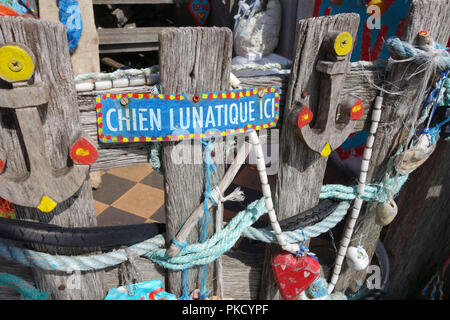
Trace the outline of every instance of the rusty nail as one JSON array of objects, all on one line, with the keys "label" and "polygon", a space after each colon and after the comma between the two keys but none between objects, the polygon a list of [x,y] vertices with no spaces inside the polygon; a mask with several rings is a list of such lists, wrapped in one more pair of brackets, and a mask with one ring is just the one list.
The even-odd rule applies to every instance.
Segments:
[{"label": "rusty nail", "polygon": [[196,94],[196,95],[193,96],[192,99],[194,103],[198,103],[200,100],[200,96]]},{"label": "rusty nail", "polygon": [[58,288],[58,290],[62,291],[65,290],[66,286],[63,284],[61,284]]},{"label": "rusty nail", "polygon": [[260,87],[256,90],[258,90],[258,95],[261,99],[263,97],[265,93],[264,94],[264,89],[266,88],[262,88]]},{"label": "rusty nail", "polygon": [[123,106],[127,106],[129,102],[128,98],[126,97],[122,97],[120,101],[121,105]]},{"label": "rusty nail", "polygon": [[16,59],[14,58],[12,59],[11,59],[8,66],[10,70],[14,72],[18,72],[22,70],[23,68],[22,64]]}]

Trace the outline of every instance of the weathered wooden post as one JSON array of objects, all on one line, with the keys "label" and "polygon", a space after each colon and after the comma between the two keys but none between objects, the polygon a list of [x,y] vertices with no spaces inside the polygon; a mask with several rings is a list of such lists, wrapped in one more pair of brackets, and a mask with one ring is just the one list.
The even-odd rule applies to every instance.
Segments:
[{"label": "weathered wooden post", "polygon": [[[354,123],[348,123],[348,119],[341,119],[341,125],[336,121],[340,92],[343,87],[343,80],[350,67],[349,61],[353,47],[347,36],[342,42],[336,41],[341,32],[348,32],[354,39],[359,23],[359,16],[355,14],[344,14],[314,19],[299,20],[295,50],[295,56],[291,70],[291,77],[287,94],[286,102],[283,112],[283,122],[280,138],[280,165],[277,182],[275,206],[278,219],[285,219],[315,206],[318,202],[328,157],[331,151],[337,148],[351,133]],[[271,259],[275,250],[279,250],[279,246],[267,246],[260,293],[260,299],[278,299],[277,286],[273,277],[271,265]],[[336,42],[341,49],[347,46],[345,54],[334,52]],[[303,106],[308,106],[314,118],[310,128],[311,115]],[[350,110],[345,107],[341,106],[341,110],[345,110],[349,117]],[[335,56],[330,60],[329,55]]]},{"label": "weathered wooden post", "polygon": [[[32,19],[0,17],[0,44],[16,43],[35,57],[35,69],[33,78],[26,83],[22,81],[20,86],[14,84],[12,90],[2,82],[2,105],[0,105],[0,145],[7,155],[7,172],[0,176],[0,186],[1,196],[8,195],[25,206],[15,206],[18,219],[29,219],[68,227],[96,225],[92,194],[87,176],[89,166],[73,165],[69,158],[69,151],[74,141],[81,133],[80,121],[72,70],[66,37],[66,29],[62,24],[45,22]],[[39,289],[51,292],[52,299],[100,299],[104,298],[103,272],[76,273],[71,275],[45,271],[33,267],[34,277]],[[82,249],[70,249],[37,245],[29,245],[37,250],[57,254],[71,255],[84,253]],[[20,72],[30,65],[20,61],[25,55],[11,68]],[[14,98],[14,90],[21,90],[21,96]],[[10,61],[3,57],[0,63],[8,65]],[[36,90],[39,86],[48,88],[46,90]],[[13,180],[14,176],[20,176],[20,180]],[[28,188],[28,192],[17,192]],[[8,100],[9,95],[15,99]]]},{"label": "weathered wooden post", "polygon": [[432,155],[423,165],[410,175],[397,201],[399,212],[396,218],[389,227],[384,242],[385,247],[389,256],[390,266],[390,275],[387,299],[405,299],[418,294],[420,284],[425,285],[431,275],[441,268],[450,254],[450,235],[449,228],[450,224],[448,191],[450,187],[450,143],[441,139]]},{"label": "weathered wooden post", "polygon": [[[384,88],[389,92],[402,92],[402,94],[385,94],[382,111],[382,122],[386,123],[379,127],[374,143],[371,166],[367,176],[367,182],[376,183],[382,180],[386,172],[388,159],[395,154],[400,143],[404,143],[407,136],[417,119],[426,94],[426,88],[435,76],[434,72],[428,68],[416,65],[412,62],[402,62],[388,65]],[[450,0],[412,0],[404,31],[401,39],[413,44],[420,30],[427,30],[428,34],[437,42],[445,44],[450,36],[450,17],[448,13],[450,9]],[[374,254],[377,241],[382,227],[375,223],[375,210],[369,210],[366,214],[362,214],[356,224],[358,230],[354,234],[350,245],[356,245],[361,238],[361,245],[371,258]],[[349,287],[351,291],[356,291],[364,280],[366,276],[366,270],[356,272],[349,268],[344,267],[335,290],[345,292]]]},{"label": "weathered wooden post", "polygon": [[[232,32],[227,28],[179,28],[175,30],[165,31],[160,34],[161,91],[165,93],[175,94],[180,93],[197,93],[219,91],[229,89],[229,80],[231,68],[232,42]],[[183,224],[203,199],[205,171],[202,159],[202,145],[200,141],[193,141],[190,150],[194,156],[189,157],[192,162],[178,164],[172,157],[172,153],[176,152],[177,142],[166,142],[163,148],[163,161],[167,233],[166,239],[170,244]],[[168,290],[178,296],[183,295],[183,272],[177,271],[168,271]],[[201,288],[202,267],[189,268],[187,283],[189,295],[194,289]],[[213,289],[214,264],[207,265],[207,272],[206,285],[209,290]],[[216,165],[217,169],[216,176],[220,182],[225,172],[225,164],[220,160]],[[193,231],[188,238],[189,243],[198,243],[199,231]],[[214,233],[214,216],[212,215],[207,231],[207,238]],[[215,155],[222,154],[218,148],[221,144],[219,138],[215,143]]]}]

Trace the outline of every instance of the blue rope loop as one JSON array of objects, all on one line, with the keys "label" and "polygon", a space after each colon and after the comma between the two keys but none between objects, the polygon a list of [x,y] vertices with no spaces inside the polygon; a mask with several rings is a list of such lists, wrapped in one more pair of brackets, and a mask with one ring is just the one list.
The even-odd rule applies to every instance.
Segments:
[{"label": "blue rope loop", "polygon": [[[301,242],[299,247],[299,251],[296,252],[296,256],[309,256],[313,258],[319,263],[319,261],[316,255],[309,250],[304,244],[304,242]],[[301,226],[299,229],[301,231],[303,238],[303,239],[307,239],[305,235],[304,230]]]},{"label": "blue rope loop", "polygon": [[178,248],[183,249],[187,247],[188,246],[188,242],[187,240],[183,243],[178,242],[175,236],[172,241]]},{"label": "blue rope loop", "polygon": [[79,6],[77,0],[58,0],[60,22],[64,24],[67,28],[67,32],[68,44],[70,53],[73,53],[76,49],[80,39],[82,32],[83,28],[83,24],[81,14],[81,10]]},{"label": "blue rope loop", "polygon": [[183,272],[183,295],[178,299],[181,300],[192,300],[189,294],[188,295],[187,280],[187,269],[184,269]]},{"label": "blue rope loop", "polygon": [[[430,125],[435,114],[436,110],[439,105],[441,94],[447,79],[448,79],[449,71],[445,72],[440,72],[441,76],[439,88],[434,104],[433,108],[425,129],[421,132],[426,135],[429,141],[430,145],[434,144],[438,138],[441,128],[445,125],[450,121],[450,117],[439,123],[434,127],[430,129]],[[426,100],[425,105],[426,106],[433,101],[435,95],[436,87],[434,88]]]},{"label": "blue rope loop", "polygon": [[[204,213],[203,222],[199,217],[199,222],[201,225],[201,238],[199,239],[200,243],[204,243],[206,241],[207,231],[207,227],[210,221],[208,217],[208,203],[210,199],[214,205],[216,205],[215,201],[211,195],[210,177],[213,172],[216,172],[217,169],[212,158],[212,153],[214,146],[212,140],[206,141],[202,140],[202,143],[205,148],[204,166],[206,173],[204,199]],[[207,270],[206,265],[203,265],[203,271],[201,279],[202,285],[202,289],[200,293],[200,299],[202,300],[207,299],[211,291],[206,288],[206,278]]]}]

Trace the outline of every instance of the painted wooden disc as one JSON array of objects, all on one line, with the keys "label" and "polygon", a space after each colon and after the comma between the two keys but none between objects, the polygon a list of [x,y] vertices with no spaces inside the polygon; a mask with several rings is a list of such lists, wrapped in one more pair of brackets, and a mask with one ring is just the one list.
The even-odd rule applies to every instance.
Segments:
[{"label": "painted wooden disc", "polygon": [[352,49],[353,45],[353,39],[350,33],[348,32],[341,32],[343,33],[339,33],[335,39],[334,43],[334,47],[335,53],[339,56],[344,56],[348,54]]},{"label": "painted wooden disc", "polygon": [[320,265],[317,260],[310,256],[304,256],[296,257],[290,253],[285,251],[275,254],[272,260],[272,268],[276,282],[281,295],[286,300],[291,300],[295,299],[306,289],[310,286],[319,275],[320,271]]},{"label": "painted wooden disc", "polygon": [[0,47],[0,77],[4,80],[10,82],[26,81],[33,75],[35,67],[33,54],[27,49],[21,46],[12,44]]},{"label": "painted wooden disc", "polygon": [[73,145],[70,151],[70,156],[74,163],[84,165],[91,165],[96,161],[98,157],[98,153],[96,149],[86,138],[80,137]]}]

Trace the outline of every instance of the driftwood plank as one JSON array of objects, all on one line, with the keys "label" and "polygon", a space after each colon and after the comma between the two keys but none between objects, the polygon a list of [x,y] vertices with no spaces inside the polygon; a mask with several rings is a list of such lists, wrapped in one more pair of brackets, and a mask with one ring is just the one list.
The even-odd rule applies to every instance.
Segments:
[{"label": "driftwood plank", "polygon": [[[388,159],[395,153],[400,142],[407,137],[409,130],[418,117],[426,92],[421,89],[425,89],[435,75],[430,70],[411,76],[421,67],[410,62],[405,62],[392,65],[387,76],[385,89],[397,92],[402,91],[403,95],[385,95],[382,111],[384,119],[389,119],[389,123],[379,127],[374,143],[371,167],[368,173],[368,181],[375,183],[380,182],[385,173]],[[446,43],[450,34],[450,0],[413,0],[408,14],[402,39],[413,44],[419,31],[426,29],[434,40],[440,43]],[[362,214],[356,224],[358,230],[354,235],[350,246],[358,243],[362,233],[361,244],[371,258],[372,257],[382,228],[375,223],[375,215],[372,209],[366,214]],[[335,291],[346,291],[349,287],[350,291],[356,291],[359,283],[365,279],[366,271],[355,272],[345,265]],[[360,228],[357,226],[365,226]]]},{"label": "driftwood plank", "polygon": [[[228,89],[231,66],[232,42],[232,32],[226,28],[180,28],[175,30],[163,31],[160,36],[161,89],[163,93],[194,93],[219,91]],[[201,141],[185,141],[180,143],[165,143],[163,149],[163,161],[167,231],[166,239],[168,243],[172,242],[173,237],[177,234],[179,229],[203,199],[205,173],[202,162],[202,150]],[[181,144],[187,149],[197,153],[196,164],[177,164],[172,157]],[[182,272],[169,271],[167,288],[173,293],[179,296],[183,293]],[[193,289],[202,288],[201,276],[204,270],[200,267],[188,269],[188,282],[189,294]],[[214,271],[212,264],[207,267],[209,273],[205,283],[208,289],[213,289],[212,275]],[[218,181],[211,181],[212,185],[216,184],[222,179],[225,169],[224,164],[218,164],[216,175]],[[199,232],[192,232],[188,239],[189,243],[199,242]],[[214,232],[214,217],[212,216],[208,225],[207,238]],[[224,147],[216,143],[215,151],[217,159]]]},{"label": "driftwood plank", "polygon": [[[287,218],[313,207],[318,203],[327,161],[324,157],[308,148],[300,139],[295,132],[295,127],[290,124],[290,111],[294,109],[297,103],[308,106],[315,115],[319,113],[318,104],[321,93],[319,86],[321,74],[315,70],[318,60],[325,57],[322,47],[322,43],[329,31],[347,31],[355,38],[359,22],[359,16],[355,14],[344,14],[316,19],[300,20],[297,31],[297,39],[295,49],[295,55],[291,71],[291,76],[284,110],[283,121],[280,138],[280,165],[277,182],[275,206],[277,214],[279,220]],[[271,258],[275,250],[279,250],[278,245],[267,246],[263,272],[260,298],[267,299],[279,299],[276,283],[273,277],[271,265]],[[350,53],[345,59],[349,61]],[[335,125],[334,122],[326,125]],[[333,146],[334,150],[339,146]],[[307,96],[304,92],[308,92]]]},{"label": "driftwood plank", "polygon": [[[0,19],[0,43],[17,42],[28,46],[36,57],[35,82],[42,82],[47,84],[49,88],[49,101],[46,108],[40,108],[39,112],[43,125],[43,133],[45,140],[45,148],[44,153],[48,161],[48,165],[55,170],[66,168],[68,161],[68,151],[73,140],[81,131],[73,75],[67,43],[66,29],[62,24],[28,19],[4,17]],[[87,179],[78,192],[72,197],[61,203],[51,212],[45,214],[33,208],[15,206],[18,219],[30,219],[68,227],[97,225],[93,204],[92,192]],[[52,299],[100,299],[104,297],[103,282],[103,272],[86,273],[75,277],[80,284],[79,289],[68,289],[65,282],[69,277],[65,274],[59,274],[33,269],[35,281],[40,289],[52,292]],[[23,144],[17,121],[13,112],[0,108],[0,146],[8,153],[8,169],[18,174],[25,174],[27,170],[27,161],[25,161]],[[83,252],[74,250],[56,250],[60,254],[77,254]],[[47,247],[39,246],[32,247],[44,252]]]}]

